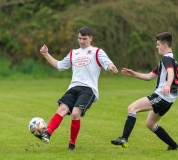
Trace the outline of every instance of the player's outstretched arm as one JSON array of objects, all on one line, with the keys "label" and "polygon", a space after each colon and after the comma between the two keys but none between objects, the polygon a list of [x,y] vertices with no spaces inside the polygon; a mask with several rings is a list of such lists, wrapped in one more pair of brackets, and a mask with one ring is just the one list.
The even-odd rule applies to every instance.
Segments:
[{"label": "player's outstretched arm", "polygon": [[130,69],[124,68],[122,68],[121,72],[123,75],[130,76],[134,76],[134,71]]},{"label": "player's outstretched arm", "polygon": [[139,79],[148,81],[151,80],[157,76],[157,75],[151,72],[147,74],[145,74],[133,71],[133,70],[125,68],[122,68],[121,72],[123,75],[136,77],[137,78]]},{"label": "player's outstretched arm", "polygon": [[47,60],[54,68],[57,68],[58,61],[51,56],[48,52],[48,48],[45,44],[41,47],[40,52]]},{"label": "player's outstretched arm", "polygon": [[108,70],[112,72],[113,73],[118,73],[118,69],[116,67],[113,63],[110,63],[108,66]]}]

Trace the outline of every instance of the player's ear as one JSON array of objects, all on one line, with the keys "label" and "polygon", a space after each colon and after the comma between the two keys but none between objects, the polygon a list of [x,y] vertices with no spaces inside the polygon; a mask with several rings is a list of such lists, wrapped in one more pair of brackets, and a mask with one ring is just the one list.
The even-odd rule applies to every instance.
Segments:
[{"label": "player's ear", "polygon": [[168,48],[168,45],[166,44],[162,45],[164,46],[164,49]]},{"label": "player's ear", "polygon": [[90,42],[94,39],[92,38],[94,37],[90,36]]}]

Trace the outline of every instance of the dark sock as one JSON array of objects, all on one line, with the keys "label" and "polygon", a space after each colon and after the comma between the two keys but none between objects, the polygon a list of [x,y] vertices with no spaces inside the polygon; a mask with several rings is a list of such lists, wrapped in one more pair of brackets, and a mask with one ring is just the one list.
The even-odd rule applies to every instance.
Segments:
[{"label": "dark sock", "polygon": [[173,148],[177,146],[176,142],[172,139],[169,135],[162,127],[157,125],[157,126],[153,131],[160,139],[171,147],[173,147]]},{"label": "dark sock", "polygon": [[134,127],[136,120],[136,115],[131,113],[129,113],[126,121],[125,124],[123,133],[122,138],[124,138],[128,140],[129,137]]}]

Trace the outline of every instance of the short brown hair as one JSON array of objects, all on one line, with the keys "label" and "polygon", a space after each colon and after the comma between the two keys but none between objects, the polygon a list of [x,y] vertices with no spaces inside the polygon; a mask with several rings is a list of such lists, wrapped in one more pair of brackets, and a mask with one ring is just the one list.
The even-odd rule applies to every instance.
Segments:
[{"label": "short brown hair", "polygon": [[92,36],[92,31],[89,27],[85,26],[83,27],[82,27],[78,30],[78,34],[79,33],[83,36],[88,36],[86,35],[91,36]]},{"label": "short brown hair", "polygon": [[159,34],[155,37],[157,42],[158,40],[163,44],[167,44],[169,48],[170,47],[171,48],[172,47],[173,37],[169,32],[164,32]]}]

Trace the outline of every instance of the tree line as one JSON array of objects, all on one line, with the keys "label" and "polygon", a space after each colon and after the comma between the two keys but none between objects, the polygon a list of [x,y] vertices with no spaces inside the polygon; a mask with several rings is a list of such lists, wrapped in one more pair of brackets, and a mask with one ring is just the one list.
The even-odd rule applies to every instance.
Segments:
[{"label": "tree line", "polygon": [[8,59],[10,63],[9,67],[14,70],[17,70],[19,64],[24,63],[30,59],[33,59],[35,63],[45,63],[43,57],[39,54],[39,50],[42,45],[45,44],[49,47],[50,54],[57,59],[61,59],[68,54],[70,49],[78,47],[77,38],[77,30],[83,26],[89,26],[93,32],[93,40],[92,45],[100,47],[105,51],[118,67],[127,67],[139,70],[150,70],[158,63],[159,57],[156,47],[155,39],[155,35],[162,32],[167,31],[173,34],[174,39],[173,50],[174,48],[174,53],[178,58],[178,48],[177,44],[178,40],[177,36],[178,4],[177,0],[170,0],[166,1],[162,0],[156,0],[152,1],[148,0],[126,0],[128,1],[120,0],[52,0],[18,0],[14,1],[8,0],[0,0],[0,15],[1,19],[0,28],[0,58],[2,57]]}]

